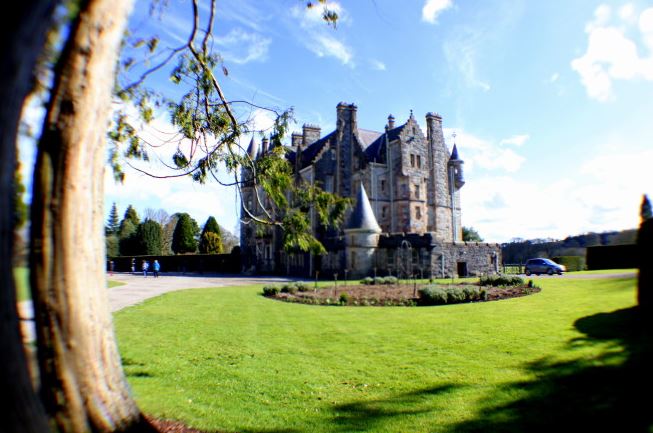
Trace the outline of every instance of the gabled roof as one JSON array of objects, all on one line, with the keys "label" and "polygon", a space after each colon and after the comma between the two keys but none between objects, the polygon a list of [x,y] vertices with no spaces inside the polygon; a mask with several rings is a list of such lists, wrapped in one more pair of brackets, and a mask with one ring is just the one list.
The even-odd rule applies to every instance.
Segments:
[{"label": "gabled roof", "polygon": [[369,161],[373,161],[381,159],[381,154],[383,146],[386,142],[390,142],[398,139],[400,134],[404,130],[405,124],[400,126],[392,129],[383,134],[377,133],[380,135],[371,143],[367,147],[364,152],[367,157]]},{"label": "gabled roof", "polygon": [[375,217],[364,187],[361,183],[356,200],[356,205],[350,217],[349,223],[346,229],[380,233],[382,231]]}]

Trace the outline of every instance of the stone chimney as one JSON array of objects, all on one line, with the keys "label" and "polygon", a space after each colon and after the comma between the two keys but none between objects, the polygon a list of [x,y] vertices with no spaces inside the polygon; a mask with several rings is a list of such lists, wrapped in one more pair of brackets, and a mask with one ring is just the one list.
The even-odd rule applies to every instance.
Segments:
[{"label": "stone chimney", "polygon": [[262,140],[262,147],[261,151],[262,155],[268,154],[267,153],[269,149],[269,141],[268,137],[264,137]]},{"label": "stone chimney", "polygon": [[437,130],[441,130],[442,126],[442,118],[439,114],[430,112],[426,114],[427,132],[427,138],[430,139],[432,138]]},{"label": "stone chimney", "polygon": [[296,149],[302,147],[303,141],[303,135],[295,132],[291,134],[291,148]]},{"label": "stone chimney", "polygon": [[306,147],[320,139],[321,132],[321,128],[319,126],[308,124],[303,124],[303,145]]},{"label": "stone chimney", "polygon": [[357,131],[357,124],[356,126],[357,119],[357,106],[354,104],[348,104],[344,102],[340,102],[337,107],[337,129],[344,128],[347,123],[351,124],[351,131]]}]

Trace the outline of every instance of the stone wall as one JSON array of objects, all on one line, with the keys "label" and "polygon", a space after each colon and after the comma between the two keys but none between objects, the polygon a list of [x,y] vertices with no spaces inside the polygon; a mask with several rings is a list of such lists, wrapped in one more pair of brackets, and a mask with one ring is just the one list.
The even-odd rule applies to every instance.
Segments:
[{"label": "stone wall", "polygon": [[[498,270],[498,264],[501,263],[501,249],[499,244],[478,243],[474,242],[446,243],[437,242],[431,251],[431,267],[432,275],[436,277],[441,277],[478,276],[488,274],[495,274]],[[462,274],[466,271],[467,276]]]}]

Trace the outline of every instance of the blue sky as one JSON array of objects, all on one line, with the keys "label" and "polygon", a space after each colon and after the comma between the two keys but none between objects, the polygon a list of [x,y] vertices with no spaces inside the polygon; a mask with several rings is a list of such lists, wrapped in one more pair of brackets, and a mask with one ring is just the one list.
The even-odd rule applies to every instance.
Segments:
[{"label": "blue sky", "polygon": [[[214,42],[230,74],[221,81],[228,99],[247,99],[264,106],[293,107],[297,121],[293,129],[300,130],[303,123],[319,124],[325,134],[335,127],[335,107],[341,100],[358,105],[359,128],[382,131],[389,113],[401,124],[412,110],[423,125],[425,112],[442,114],[446,141],[452,146],[454,130],[460,155],[465,160],[466,186],[462,189],[463,225],[475,227],[487,241],[502,242],[515,238],[559,238],[585,232],[636,228],[642,193],[653,193],[653,2],[535,1],[367,0],[330,2],[340,16],[336,30],[319,21],[320,9],[306,10],[302,1],[218,0]],[[236,226],[238,205],[234,191],[215,185],[193,185],[189,179],[159,181],[130,172],[124,185],[116,185],[107,177],[106,208],[116,201],[121,213],[131,203],[142,213],[146,207],[188,212],[202,224],[210,214],[229,230]],[[161,19],[151,19],[140,1],[132,17],[131,27],[161,34],[163,46],[175,46],[189,26],[190,1],[171,0]],[[254,109],[251,114],[259,125],[270,123],[269,114]],[[159,129],[165,129],[166,115],[157,120]]]}]

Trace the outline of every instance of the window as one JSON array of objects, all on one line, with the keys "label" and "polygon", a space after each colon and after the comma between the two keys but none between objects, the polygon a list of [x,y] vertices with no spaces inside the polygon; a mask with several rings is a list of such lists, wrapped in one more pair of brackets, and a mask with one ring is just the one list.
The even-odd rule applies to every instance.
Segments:
[{"label": "window", "polygon": [[387,216],[387,206],[383,206],[382,208],[382,212],[381,215],[382,219],[385,219]]},{"label": "window", "polygon": [[421,168],[421,157],[422,156],[418,155],[417,154],[416,159],[417,168]]},{"label": "window", "polygon": [[381,191],[384,192],[385,192],[386,186],[386,182],[385,180],[381,180]]},{"label": "window", "polygon": [[403,198],[408,196],[408,192],[407,183],[406,185],[405,183],[401,185],[401,190]]},{"label": "window", "polygon": [[411,153],[410,158],[411,167],[415,167],[415,156],[416,155],[412,154]]},{"label": "window", "polygon": [[420,191],[420,186],[419,184],[415,184],[415,197],[416,199],[420,199],[421,194]]},{"label": "window", "polygon": [[415,209],[416,217],[419,221],[421,218],[421,208],[422,207],[418,206]]},{"label": "window", "polygon": [[325,181],[325,186],[324,184],[325,191],[330,193],[334,192],[333,187],[334,189],[334,177],[329,175],[330,176],[326,176]]}]

